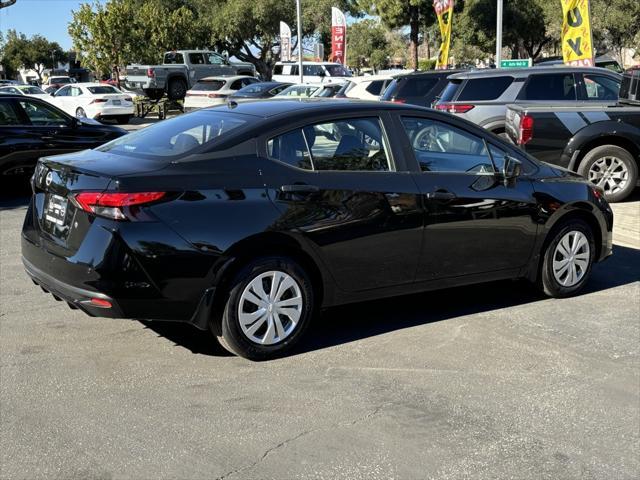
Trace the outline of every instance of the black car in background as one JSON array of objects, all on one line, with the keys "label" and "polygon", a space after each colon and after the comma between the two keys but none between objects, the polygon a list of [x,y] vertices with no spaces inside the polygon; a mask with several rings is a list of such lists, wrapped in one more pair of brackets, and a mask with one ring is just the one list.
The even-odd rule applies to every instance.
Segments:
[{"label": "black car in background", "polygon": [[259,82],[243,87],[227,98],[231,100],[267,99],[276,95],[286,88],[292,85],[292,83],[282,82]]},{"label": "black car in background", "polygon": [[1,95],[0,100],[0,178],[5,182],[9,180],[9,176],[19,174],[31,174],[39,157],[61,154],[94,148],[106,142],[127,134],[125,130],[114,126],[104,125],[89,119],[75,119],[51,104],[36,98],[20,95]]},{"label": "black car in background", "polygon": [[414,72],[395,76],[392,82],[387,86],[380,99],[384,101],[389,101],[397,103],[405,103],[427,107],[431,107],[447,84],[447,76],[460,72],[464,70],[430,70],[432,71]]},{"label": "black car in background", "polygon": [[279,355],[297,343],[318,308],[434,289],[501,279],[525,278],[538,284],[545,293],[556,298],[577,294],[588,280],[592,264],[611,254],[612,213],[600,190],[573,173],[543,164],[470,122],[434,110],[391,103],[325,99],[245,101],[204,109],[168,120],[84,152],[40,159],[33,178],[33,192],[22,232],[22,260],[30,277],[53,296],[94,316],[183,321],[213,332],[230,351],[255,360]]}]

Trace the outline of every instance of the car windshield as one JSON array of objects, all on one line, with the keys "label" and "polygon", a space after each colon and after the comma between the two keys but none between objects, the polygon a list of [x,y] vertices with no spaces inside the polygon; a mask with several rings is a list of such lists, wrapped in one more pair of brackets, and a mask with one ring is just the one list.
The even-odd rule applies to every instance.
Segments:
[{"label": "car windshield", "polygon": [[252,94],[261,93],[270,89],[277,86],[277,84],[263,83],[258,83],[249,85],[242,88],[236,92],[235,96],[240,96]]},{"label": "car windshield", "polygon": [[19,90],[25,94],[30,95],[44,94],[45,92],[41,89],[37,87],[29,86],[26,86],[22,87],[17,87]]},{"label": "car windshield", "polygon": [[295,85],[287,88],[283,90],[283,91],[276,95],[276,97],[309,97],[320,87],[311,85]]},{"label": "car windshield", "polygon": [[325,67],[329,73],[331,77],[350,77],[352,76],[351,72],[341,65],[325,65]]},{"label": "car windshield", "polygon": [[66,84],[73,83],[70,77],[53,77],[50,79],[50,83],[53,84]]},{"label": "car windshield", "polygon": [[204,146],[209,146],[229,132],[243,126],[247,123],[246,117],[228,112],[203,110],[164,121],[121,137],[102,146],[97,148],[98,151],[121,155],[130,156],[166,162],[176,157],[189,155],[199,150]]},{"label": "car windshield", "polygon": [[87,87],[90,93],[95,94],[117,94],[122,93],[114,87],[106,85],[103,86]]},{"label": "car windshield", "polygon": [[193,86],[191,90],[198,91],[216,91],[221,89],[225,83],[224,81],[220,80],[200,80]]}]

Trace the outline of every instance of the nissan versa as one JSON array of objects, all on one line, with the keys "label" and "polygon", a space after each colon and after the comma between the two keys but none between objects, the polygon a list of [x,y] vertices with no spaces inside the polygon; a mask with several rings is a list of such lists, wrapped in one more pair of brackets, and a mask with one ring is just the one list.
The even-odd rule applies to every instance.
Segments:
[{"label": "nissan versa", "polygon": [[249,359],[267,359],[282,354],[298,342],[318,308],[452,286],[510,278],[527,278],[553,298],[577,294],[589,279],[592,264],[610,256],[613,215],[601,191],[572,172],[537,161],[474,124],[448,114],[412,106],[387,103],[318,99],[231,103],[183,115],[117,139],[93,150],[40,159],[32,180],[33,194],[22,231],[22,260],[33,281],[56,298],[93,316],[182,321],[213,331],[225,348]]}]

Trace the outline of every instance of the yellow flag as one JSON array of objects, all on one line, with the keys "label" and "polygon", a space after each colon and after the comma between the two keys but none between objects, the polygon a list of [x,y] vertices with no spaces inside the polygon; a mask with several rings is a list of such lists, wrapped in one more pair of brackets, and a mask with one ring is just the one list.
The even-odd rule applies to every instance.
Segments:
[{"label": "yellow flag", "polygon": [[436,64],[436,69],[446,69],[448,65],[453,13],[454,0],[434,0],[433,4],[437,17],[442,39]]},{"label": "yellow flag", "polygon": [[562,43],[563,60],[565,64],[576,66],[594,66],[594,56],[589,8],[589,0],[561,0],[563,12]]}]

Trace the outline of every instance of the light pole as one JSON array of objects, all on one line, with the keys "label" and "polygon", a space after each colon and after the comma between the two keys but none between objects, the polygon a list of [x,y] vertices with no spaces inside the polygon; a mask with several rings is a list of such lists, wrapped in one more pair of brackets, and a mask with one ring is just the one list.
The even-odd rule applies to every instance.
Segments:
[{"label": "light pole", "polygon": [[502,41],[503,19],[503,0],[497,0],[497,14],[496,37],[496,68],[500,68],[502,48]]},{"label": "light pole", "polygon": [[301,0],[296,0],[297,20],[297,26],[298,48],[298,53],[299,75],[299,81],[302,85],[303,81],[303,57],[302,34],[302,23],[301,4]]},{"label": "light pole", "polygon": [[52,50],[51,53],[52,62],[52,66],[51,75],[55,74],[54,73],[55,67],[55,50]]}]

